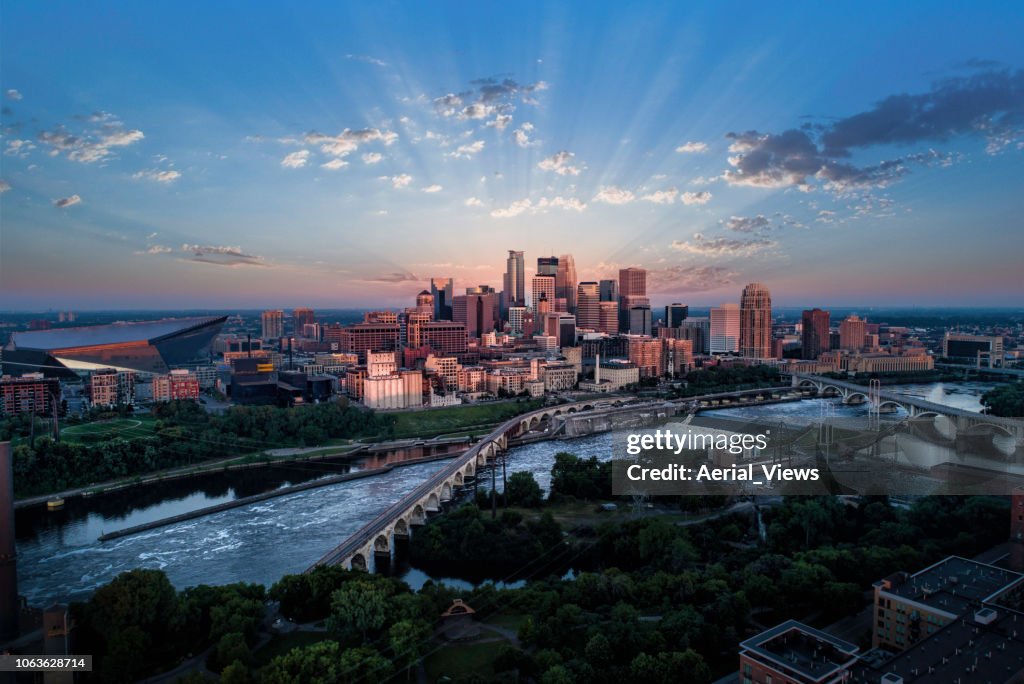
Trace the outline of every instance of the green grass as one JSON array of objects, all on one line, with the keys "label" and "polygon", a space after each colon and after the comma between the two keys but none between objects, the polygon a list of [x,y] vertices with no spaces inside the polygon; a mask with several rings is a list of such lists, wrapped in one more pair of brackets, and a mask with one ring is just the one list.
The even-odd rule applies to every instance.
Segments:
[{"label": "green grass", "polygon": [[432,682],[445,675],[455,678],[473,674],[486,678],[493,676],[493,663],[503,645],[511,642],[504,640],[473,644],[453,644],[445,646],[426,658],[424,665],[427,681]]},{"label": "green grass", "polygon": [[509,401],[398,413],[394,415],[396,420],[395,431],[395,438],[421,437],[452,433],[464,432],[473,427],[479,427],[479,433],[484,432],[487,428],[517,415],[540,408],[543,404],[539,399],[521,402]]},{"label": "green grass", "polygon": [[61,439],[77,442],[87,442],[98,441],[115,437],[130,439],[148,436],[154,434],[154,418],[147,416],[136,418],[119,418],[67,426],[61,430]]},{"label": "green grass", "polygon": [[268,643],[253,654],[254,666],[258,668],[268,665],[273,658],[287,653],[293,649],[312,645],[331,638],[327,632],[295,631],[284,635],[275,635]]}]

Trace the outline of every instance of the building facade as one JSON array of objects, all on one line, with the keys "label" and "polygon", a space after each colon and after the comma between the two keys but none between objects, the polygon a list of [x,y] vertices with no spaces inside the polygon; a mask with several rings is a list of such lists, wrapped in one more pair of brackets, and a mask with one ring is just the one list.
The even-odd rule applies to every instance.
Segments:
[{"label": "building facade", "polygon": [[765,359],[772,358],[772,314],[770,293],[766,287],[759,283],[750,283],[743,290],[740,306],[740,356],[758,359]]}]

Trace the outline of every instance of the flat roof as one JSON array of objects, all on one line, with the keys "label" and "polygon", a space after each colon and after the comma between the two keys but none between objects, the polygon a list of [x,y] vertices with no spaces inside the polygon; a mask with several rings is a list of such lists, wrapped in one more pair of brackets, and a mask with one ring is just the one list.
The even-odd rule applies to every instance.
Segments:
[{"label": "flat roof", "polygon": [[52,351],[71,348],[88,347],[135,342],[152,341],[192,329],[226,321],[227,316],[213,317],[171,318],[152,321],[132,322],[121,322],[104,325],[17,332],[13,333],[8,344],[8,349]]},{"label": "flat roof", "polygon": [[860,647],[794,620],[789,620],[739,644],[742,653],[814,681],[823,680],[835,672],[852,664],[856,659]]},{"label": "flat roof", "polygon": [[955,556],[951,556],[909,576],[898,585],[890,578],[892,585],[881,590],[886,594],[924,605],[931,609],[957,615],[965,614],[978,604],[1005,589],[1022,578],[1021,574],[995,566]]}]

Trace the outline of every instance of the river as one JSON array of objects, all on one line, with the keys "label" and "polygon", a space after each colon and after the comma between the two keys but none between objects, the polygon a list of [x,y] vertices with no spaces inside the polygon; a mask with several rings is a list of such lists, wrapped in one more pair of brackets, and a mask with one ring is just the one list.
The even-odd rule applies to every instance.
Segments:
[{"label": "river", "polygon": [[[201,584],[220,584],[242,581],[271,584],[284,574],[302,571],[380,512],[424,481],[439,467],[440,461],[399,467],[385,474],[304,491],[103,543],[96,540],[100,534],[345,470],[349,466],[333,464],[297,465],[209,476],[201,481],[186,480],[87,499],[70,500],[64,510],[53,514],[40,509],[23,509],[16,512],[19,590],[33,606],[83,598],[121,572],[135,568],[162,568],[178,588]],[[572,440],[539,442],[509,451],[508,473],[528,469],[547,492],[554,453],[561,451],[604,459],[611,457],[611,434],[605,433]],[[833,403],[835,416],[864,415],[866,406],[845,406],[830,400],[810,399],[790,403],[716,410],[707,414],[768,418],[817,417],[824,402]],[[902,392],[963,409],[980,410],[980,395],[993,385],[983,383],[959,382],[922,385],[888,386],[884,389]],[[421,585],[427,576],[412,568],[402,575],[414,585]]]}]

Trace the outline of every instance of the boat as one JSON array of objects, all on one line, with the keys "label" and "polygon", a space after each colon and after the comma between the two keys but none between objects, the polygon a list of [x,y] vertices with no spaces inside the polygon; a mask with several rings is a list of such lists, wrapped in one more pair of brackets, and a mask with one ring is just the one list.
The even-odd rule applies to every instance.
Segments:
[{"label": "boat", "polygon": [[55,498],[47,501],[47,510],[54,511],[62,509],[65,503],[63,498]]}]

